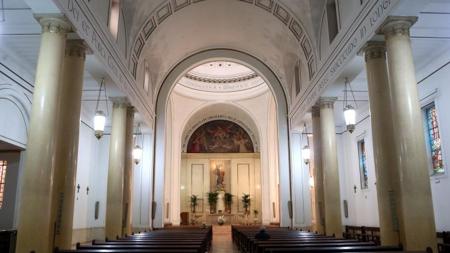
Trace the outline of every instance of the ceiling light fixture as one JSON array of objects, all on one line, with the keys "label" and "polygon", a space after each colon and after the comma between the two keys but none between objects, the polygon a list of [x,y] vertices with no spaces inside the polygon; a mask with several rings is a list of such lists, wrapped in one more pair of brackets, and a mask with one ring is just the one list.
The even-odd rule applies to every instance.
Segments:
[{"label": "ceiling light fixture", "polygon": [[[96,103],[96,110],[94,118],[94,129],[96,138],[99,139],[103,136],[106,121],[106,117],[105,113],[101,110],[99,110],[99,105],[101,94],[102,89],[104,85],[104,78],[102,78]],[[108,107],[106,93],[106,86],[104,87],[105,97],[105,102],[107,113],[108,111]]]},{"label": "ceiling light fixture", "polygon": [[[344,99],[344,117],[347,130],[350,134],[351,133],[355,130],[356,120],[356,113],[355,108],[357,105],[354,95],[353,91],[347,77],[345,78]],[[349,105],[348,96],[348,92],[350,92],[352,96],[355,107],[354,108],[350,103]]]},{"label": "ceiling light fixture", "polygon": [[307,130],[306,123],[304,123],[304,130],[303,128],[304,133],[303,133],[306,137],[307,144],[304,146],[301,152],[303,160],[304,160],[305,164],[309,164],[310,160],[310,156],[311,154],[309,144],[309,142]]},{"label": "ceiling light fixture", "polygon": [[142,159],[143,151],[142,149],[143,143],[142,146],[141,146],[137,144],[139,136],[141,137],[141,141],[143,142],[142,138],[142,134],[140,126],[140,124],[138,124],[137,129],[137,133],[135,137],[135,145],[132,152],[133,160],[136,165],[139,164]]}]

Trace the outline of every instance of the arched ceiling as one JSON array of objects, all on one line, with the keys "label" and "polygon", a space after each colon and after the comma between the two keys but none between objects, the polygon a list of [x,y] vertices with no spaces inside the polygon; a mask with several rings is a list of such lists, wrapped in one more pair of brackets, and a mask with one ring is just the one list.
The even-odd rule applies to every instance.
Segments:
[{"label": "arched ceiling", "polygon": [[149,63],[150,79],[153,85],[158,87],[172,68],[186,57],[200,51],[217,48],[227,48],[241,51],[252,55],[265,62],[277,76],[282,84],[289,99],[289,91],[293,81],[294,65],[300,61],[304,80],[307,83],[315,73],[317,61],[317,50],[315,44],[315,34],[310,15],[310,1],[235,0],[171,1],[137,1],[125,0],[124,9],[125,22],[127,27],[130,49],[128,53],[130,61],[130,67],[134,74],[138,73],[144,59]]}]

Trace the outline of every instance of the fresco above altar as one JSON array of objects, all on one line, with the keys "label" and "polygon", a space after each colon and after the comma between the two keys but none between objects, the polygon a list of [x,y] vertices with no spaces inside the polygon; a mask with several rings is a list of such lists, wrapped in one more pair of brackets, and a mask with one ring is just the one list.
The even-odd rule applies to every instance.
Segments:
[{"label": "fresco above altar", "polygon": [[187,150],[188,153],[253,153],[254,149],[252,141],[248,133],[239,125],[231,121],[223,120],[214,120],[206,123],[197,128],[191,136],[188,143]]}]

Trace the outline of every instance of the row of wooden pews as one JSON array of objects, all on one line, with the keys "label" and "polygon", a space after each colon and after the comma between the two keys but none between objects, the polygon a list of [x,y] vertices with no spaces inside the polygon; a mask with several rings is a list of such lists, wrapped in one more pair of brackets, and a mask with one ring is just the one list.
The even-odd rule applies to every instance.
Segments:
[{"label": "row of wooden pews", "polygon": [[207,253],[211,246],[212,234],[212,228],[203,228],[205,229],[195,228],[189,228],[167,229],[135,234],[121,238],[117,238],[114,240],[109,240],[101,241],[95,240],[88,244],[82,244],[78,243],[75,250],[60,250],[56,249],[55,253],[85,252],[94,253],[123,253],[127,252],[148,253],[153,253],[157,252],[164,253]]},{"label": "row of wooden pews", "polygon": [[327,236],[309,232],[294,230],[290,230],[286,228],[276,228],[272,227],[266,228],[267,232],[270,236],[270,239],[264,241],[255,239],[255,235],[259,232],[259,227],[254,227],[232,226],[232,237],[233,241],[237,246],[241,252],[250,253],[260,253],[317,252],[401,252],[402,248],[398,246],[380,246],[373,242],[366,242],[355,239],[339,239],[331,236]]}]

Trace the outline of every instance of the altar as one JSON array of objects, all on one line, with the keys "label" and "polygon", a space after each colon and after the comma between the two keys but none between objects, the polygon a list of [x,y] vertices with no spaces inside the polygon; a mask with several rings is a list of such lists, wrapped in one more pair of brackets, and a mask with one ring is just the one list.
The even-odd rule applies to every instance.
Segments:
[{"label": "altar", "polygon": [[[233,153],[195,154],[189,153],[182,155],[180,185],[180,213],[189,213],[189,224],[194,224],[199,225],[203,224],[212,225],[218,225],[218,217],[223,217],[225,225],[238,224],[261,224],[261,187],[260,162],[258,153]],[[245,204],[243,201],[244,194],[249,196],[249,203]],[[192,199],[195,199],[195,208],[193,205]],[[247,215],[243,214],[247,211]]]}]

